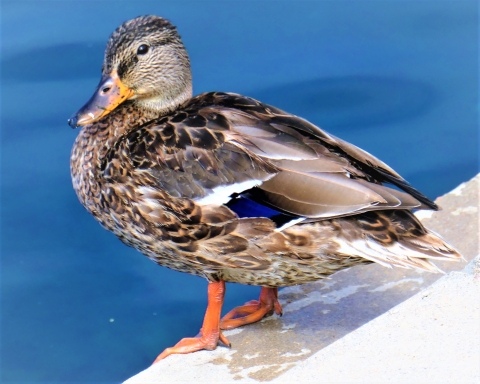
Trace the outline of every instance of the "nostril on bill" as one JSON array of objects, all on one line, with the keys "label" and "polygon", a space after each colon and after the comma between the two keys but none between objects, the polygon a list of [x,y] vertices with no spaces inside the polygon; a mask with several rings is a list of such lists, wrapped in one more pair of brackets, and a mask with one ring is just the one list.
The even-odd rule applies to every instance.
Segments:
[{"label": "nostril on bill", "polygon": [[69,119],[68,118],[68,123],[71,128],[76,128],[77,126],[77,122],[78,120],[76,116],[73,117]]}]

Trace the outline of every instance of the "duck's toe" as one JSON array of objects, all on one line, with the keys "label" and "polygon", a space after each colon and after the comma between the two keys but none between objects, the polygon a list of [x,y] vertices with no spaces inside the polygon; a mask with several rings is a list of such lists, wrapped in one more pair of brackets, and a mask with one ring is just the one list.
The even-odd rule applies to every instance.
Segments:
[{"label": "duck's toe", "polygon": [[278,288],[270,288],[262,287],[259,300],[253,300],[246,303],[242,306],[237,307],[232,310],[223,317],[220,322],[220,329],[228,330],[259,321],[265,317],[271,316],[274,312],[281,316],[282,314],[282,307],[278,300]]},{"label": "duck's toe", "polygon": [[154,364],[172,354],[185,354],[205,349],[206,350],[214,350],[217,346],[220,341],[228,347],[232,346],[231,345],[227,338],[218,330],[217,332],[213,332],[205,333],[201,330],[199,334],[195,337],[191,338],[185,338],[181,340],[174,346],[166,349],[160,354],[158,356],[153,363]]}]

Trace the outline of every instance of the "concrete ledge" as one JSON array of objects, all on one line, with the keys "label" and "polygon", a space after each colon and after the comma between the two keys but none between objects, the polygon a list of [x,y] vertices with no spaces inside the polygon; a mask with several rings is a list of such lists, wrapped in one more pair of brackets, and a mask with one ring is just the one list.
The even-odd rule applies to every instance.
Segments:
[{"label": "concrete ledge", "polygon": [[284,307],[284,317],[273,316],[253,325],[224,333],[232,343],[232,349],[219,347],[214,351],[203,351],[188,355],[171,356],[126,381],[126,384],[166,382],[217,382],[254,383],[265,380],[273,383],[290,382],[376,382],[382,381],[422,382],[480,382],[480,298],[479,199],[480,174],[437,200],[444,210],[437,212],[419,212],[419,216],[427,227],[439,233],[462,253],[469,263],[437,263],[447,274],[431,274],[402,269],[388,269],[375,264],[357,267],[337,273],[330,279],[300,286],[282,289],[279,299]]},{"label": "concrete ledge", "polygon": [[[471,383],[480,381],[480,256],[470,262],[468,269],[464,272],[452,272],[439,280],[410,299],[392,309],[297,365],[274,382],[320,382],[348,382],[352,383],[379,382],[436,382]],[[476,278],[473,272],[476,268]]]}]

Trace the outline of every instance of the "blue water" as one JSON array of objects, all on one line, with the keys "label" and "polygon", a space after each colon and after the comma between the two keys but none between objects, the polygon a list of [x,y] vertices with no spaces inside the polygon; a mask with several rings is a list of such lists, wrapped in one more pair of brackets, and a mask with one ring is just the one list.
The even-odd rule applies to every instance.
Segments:
[{"label": "blue water", "polygon": [[[216,2],[212,1],[84,1],[15,1],[1,2],[1,188],[1,382],[118,382],[147,367],[161,350],[185,336],[197,334],[206,305],[206,281],[158,267],[102,229],[83,209],[72,191],[69,173],[69,153],[77,132],[67,127],[66,119],[87,101],[98,81],[105,42],[112,31],[124,20],[146,13],[162,15],[177,25],[191,56],[195,93],[214,90],[238,92],[251,96],[304,117],[381,158],[433,199],[478,173],[478,16],[477,1],[275,1]],[[258,288],[229,285],[225,309],[257,297]]]}]

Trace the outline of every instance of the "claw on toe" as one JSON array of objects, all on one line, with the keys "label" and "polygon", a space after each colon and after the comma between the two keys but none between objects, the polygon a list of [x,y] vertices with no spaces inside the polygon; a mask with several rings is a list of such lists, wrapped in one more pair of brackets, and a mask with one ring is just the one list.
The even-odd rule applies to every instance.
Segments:
[{"label": "claw on toe", "polygon": [[222,343],[229,348],[231,348],[231,344],[227,338],[220,332],[219,334],[219,338]]}]

